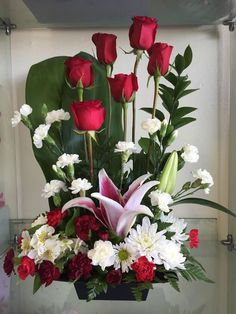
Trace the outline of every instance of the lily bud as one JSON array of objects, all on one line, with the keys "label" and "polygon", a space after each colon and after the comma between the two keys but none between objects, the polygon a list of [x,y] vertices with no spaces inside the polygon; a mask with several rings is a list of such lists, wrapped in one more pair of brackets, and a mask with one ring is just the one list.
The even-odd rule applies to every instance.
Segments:
[{"label": "lily bud", "polygon": [[74,166],[75,165],[71,164],[69,165],[68,165],[67,169],[67,173],[70,179],[73,180],[74,180]]},{"label": "lily bud", "polygon": [[160,183],[158,188],[161,192],[165,192],[169,194],[172,194],[175,188],[176,184],[176,179],[178,167],[178,155],[176,151],[174,151],[169,157],[165,165],[162,173],[160,179]]},{"label": "lily bud", "polygon": [[161,123],[160,134],[161,138],[163,138],[166,134],[168,123],[168,122],[165,118]]},{"label": "lily bud", "polygon": [[176,130],[172,132],[167,142],[167,145],[170,146],[174,141],[177,137],[178,135],[178,130]]},{"label": "lily bud", "polygon": [[61,198],[59,194],[58,193],[54,195],[53,198],[54,205],[57,207],[60,207],[61,205]]},{"label": "lily bud", "polygon": [[53,165],[52,168],[54,172],[55,172],[59,179],[63,180],[64,181],[66,177],[64,172],[63,172],[61,168],[60,168],[55,165]]}]

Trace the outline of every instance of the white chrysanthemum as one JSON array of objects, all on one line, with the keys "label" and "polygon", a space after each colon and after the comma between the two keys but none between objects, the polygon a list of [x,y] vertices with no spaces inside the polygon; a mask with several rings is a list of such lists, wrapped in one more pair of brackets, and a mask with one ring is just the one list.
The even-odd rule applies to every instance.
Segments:
[{"label": "white chrysanthemum", "polygon": [[87,253],[88,249],[88,247],[86,243],[82,240],[79,238],[75,238],[77,239],[73,239],[73,244],[74,242],[73,247],[74,252],[76,255],[80,252],[83,253]]},{"label": "white chrysanthemum", "polygon": [[42,141],[48,136],[48,132],[50,128],[50,124],[46,125],[44,124],[40,124],[38,128],[36,128],[34,133],[33,138],[34,145],[38,148],[42,148],[43,144]]},{"label": "white chrysanthemum", "polygon": [[144,130],[151,134],[153,134],[158,131],[161,127],[161,121],[156,118],[150,119],[152,118],[148,118],[148,119],[142,122],[141,125]]},{"label": "white chrysanthemum", "polygon": [[130,231],[130,235],[126,239],[125,241],[134,248],[137,252],[137,257],[144,256],[146,256],[148,260],[152,261],[152,258],[157,259],[158,253],[159,243],[160,243],[166,239],[164,235],[164,233],[167,231],[165,230],[158,232],[157,231],[158,226],[157,223],[151,224],[151,223],[148,217],[146,217],[148,216],[144,217],[142,221],[142,225],[137,225],[136,229],[131,229]]},{"label": "white chrysanthemum", "polygon": [[34,227],[38,225],[43,225],[47,223],[47,216],[43,214],[41,214],[32,222],[31,227]]},{"label": "white chrysanthemum", "polygon": [[99,265],[102,269],[104,271],[106,267],[112,266],[114,264],[115,256],[115,252],[111,242],[109,241],[105,241],[99,240],[95,242],[94,247],[94,248],[88,251],[88,256],[92,261],[92,263],[91,264],[95,266]]},{"label": "white chrysanthemum", "polygon": [[172,241],[168,240],[167,239],[160,248],[159,251],[159,255],[163,263],[166,270],[174,270],[178,268],[181,269],[185,269],[184,263],[186,259],[182,253],[181,252],[181,245]]},{"label": "white chrysanthemum", "polygon": [[20,109],[20,114],[25,117],[29,117],[27,116],[30,115],[32,113],[32,109],[31,106],[27,105],[28,104],[23,104]]},{"label": "white chrysanthemum", "polygon": [[128,152],[130,154],[137,151],[137,149],[134,143],[132,142],[119,141],[116,145],[116,147],[114,151],[115,152]]},{"label": "white chrysanthemum", "polygon": [[79,178],[77,179],[72,181],[71,185],[72,186],[68,188],[73,192],[70,193],[75,194],[76,194],[80,192],[81,190],[84,191],[91,189],[92,187],[91,183],[86,179],[83,179]]},{"label": "white chrysanthemum", "polygon": [[26,230],[24,230],[21,235],[21,247],[22,253],[21,251],[20,256],[24,256],[28,254],[31,248],[30,244],[31,238],[29,232]]},{"label": "white chrysanthemum", "polygon": [[68,191],[67,190],[66,186],[64,182],[59,180],[52,180],[48,183],[46,183],[42,191],[42,197],[47,198],[54,196],[62,190],[64,191]]},{"label": "white chrysanthemum", "polygon": [[11,119],[11,121],[12,127],[16,127],[21,121],[21,115],[18,111],[14,111],[14,115]]},{"label": "white chrysanthemum", "polygon": [[150,193],[149,196],[150,197],[152,206],[158,206],[160,210],[164,211],[165,212],[169,212],[169,207],[167,206],[173,202],[171,195],[167,193],[163,192],[162,192],[159,190],[155,190]]},{"label": "white chrysanthemum", "polygon": [[79,159],[79,155],[75,154],[67,154],[65,153],[63,154],[59,157],[57,163],[56,161],[56,166],[60,168],[63,168],[70,165],[76,164],[82,161]]},{"label": "white chrysanthemum", "polygon": [[201,180],[201,184],[208,184],[208,187],[204,189],[205,193],[208,194],[209,194],[210,190],[209,188],[214,185],[214,182],[212,177],[208,171],[204,169],[205,170],[199,169],[194,171],[193,172],[193,177]]},{"label": "white chrysanthemum", "polygon": [[184,160],[186,162],[194,163],[198,161],[199,159],[199,155],[198,148],[195,146],[188,144],[183,147],[183,154],[182,152],[181,156]]},{"label": "white chrysanthemum", "polygon": [[174,216],[172,212],[167,215],[164,214],[164,212],[162,212],[160,218],[161,221],[167,223],[171,223],[171,224],[168,228],[167,226],[167,231],[174,233],[175,233],[171,238],[171,240],[175,241],[178,243],[182,243],[188,239],[189,237],[188,235],[184,233],[185,227],[186,229],[187,223],[183,220],[185,219],[180,219]]},{"label": "white chrysanthemum", "polygon": [[69,113],[64,111],[63,109],[58,109],[60,110],[54,110],[50,112],[47,113],[46,120],[46,124],[51,124],[55,122],[58,122],[62,120],[68,120],[70,119],[70,115]]},{"label": "white chrysanthemum", "polygon": [[114,248],[115,254],[115,258],[114,265],[115,269],[117,269],[121,268],[122,272],[128,272],[132,263],[135,261],[137,253],[133,247],[130,244],[126,243],[120,243],[119,245],[115,245]]}]

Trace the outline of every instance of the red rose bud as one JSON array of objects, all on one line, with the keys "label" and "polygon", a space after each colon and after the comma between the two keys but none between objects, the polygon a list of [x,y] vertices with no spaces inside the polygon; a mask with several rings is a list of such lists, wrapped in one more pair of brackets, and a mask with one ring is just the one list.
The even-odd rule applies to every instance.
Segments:
[{"label": "red rose bud", "polygon": [[163,75],[163,76],[168,72],[169,66],[170,57],[172,52],[173,46],[171,46],[165,43],[155,43],[148,51],[150,57],[149,59],[148,68],[148,72],[151,76],[159,74]]},{"label": "red rose bud", "polygon": [[72,87],[78,86],[81,82],[83,89],[92,85],[94,81],[94,76],[92,68],[92,61],[84,59],[80,57],[75,56],[70,58],[65,61],[66,70],[68,79]]},{"label": "red rose bud", "polygon": [[147,258],[145,256],[141,256],[136,262],[131,265],[131,267],[136,273],[136,277],[137,281],[142,282],[152,281],[155,277],[155,264],[151,262],[149,262]]},{"label": "red rose bud", "polygon": [[7,253],[4,260],[3,267],[4,271],[9,277],[14,269],[14,260],[13,262],[14,256],[14,250],[11,248]]},{"label": "red rose bud", "polygon": [[77,280],[81,278],[86,280],[90,275],[92,270],[91,260],[87,257],[87,255],[82,253],[78,253],[78,255],[74,256],[70,261],[68,265],[68,276],[70,280]]},{"label": "red rose bud", "polygon": [[130,28],[129,33],[130,44],[132,48],[140,50],[148,50],[153,44],[154,43],[157,30],[158,26],[156,18],[152,18],[144,16],[136,16],[132,18],[133,22],[133,23]]},{"label": "red rose bud", "polygon": [[199,230],[197,229],[192,229],[191,231],[190,229],[189,236],[189,245],[191,249],[194,248],[198,248],[199,244]]},{"label": "red rose bud", "polygon": [[74,122],[77,128],[78,129],[82,131],[96,131],[100,129],[105,120],[106,113],[104,108],[99,100],[88,100],[90,101],[74,102],[72,103],[70,107],[72,114],[73,114]]},{"label": "red rose bud", "polygon": [[24,256],[21,258],[21,262],[17,269],[17,271],[19,275],[20,279],[25,280],[28,276],[29,275],[33,276],[35,272],[35,265],[34,260],[28,257],[29,256]]},{"label": "red rose bud", "polygon": [[43,261],[40,265],[38,271],[40,279],[42,284],[45,284],[45,287],[49,286],[53,281],[59,279],[60,275],[61,275],[60,272],[59,268],[54,266],[52,262],[48,261]]},{"label": "red rose bud", "polygon": [[62,213],[61,209],[55,209],[47,213],[47,224],[50,226],[54,227],[54,228],[62,222],[62,221],[66,216],[68,212],[66,211]]},{"label": "red rose bud", "polygon": [[112,78],[107,78],[109,82],[111,90],[111,93],[115,101],[123,103],[130,102],[133,100],[134,94],[138,89],[138,83],[136,75],[132,73],[128,75],[124,74],[117,74]]},{"label": "red rose bud", "polygon": [[106,282],[111,285],[117,285],[121,283],[122,279],[122,274],[120,270],[112,270],[108,272],[106,276]]},{"label": "red rose bud", "polygon": [[114,63],[117,57],[116,44],[116,42],[117,36],[116,36],[112,34],[100,33],[96,33],[92,35],[92,40],[96,47],[97,57],[98,61],[101,63],[109,65]]}]

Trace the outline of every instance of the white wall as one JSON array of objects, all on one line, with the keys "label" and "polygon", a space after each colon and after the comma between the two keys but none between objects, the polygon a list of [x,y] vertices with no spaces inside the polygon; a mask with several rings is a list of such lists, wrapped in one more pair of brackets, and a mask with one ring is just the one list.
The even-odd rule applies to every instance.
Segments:
[{"label": "white wall", "polygon": [[[205,168],[211,172],[215,180],[210,197],[217,201],[221,190],[219,172],[219,152],[220,146],[218,134],[219,130],[218,116],[219,112],[219,103],[218,99],[219,83],[218,63],[219,59],[219,34],[217,28],[213,27],[206,28],[160,28],[158,36],[158,41],[166,42],[174,46],[173,54],[182,53],[189,43],[194,51],[194,61],[188,72],[191,79],[193,88],[201,88],[199,91],[183,99],[182,104],[199,107],[195,115],[199,121],[180,129],[176,147],[180,148],[184,144],[189,143],[198,146],[200,153],[200,163],[186,166],[179,178],[179,185],[191,177],[190,171],[197,167]],[[27,73],[31,65],[47,58],[58,55],[66,55],[71,56],[82,50],[92,53],[94,48],[91,39],[91,35],[98,30],[55,30],[43,29],[41,30],[18,30],[12,33],[11,42],[14,108],[20,107],[24,100],[24,90]],[[41,199],[41,189],[45,183],[42,173],[33,156],[28,131],[21,125],[16,132],[18,149],[18,170],[20,181],[18,185],[20,200],[19,212],[13,211],[12,216],[32,218],[43,210],[47,209],[47,202]],[[151,106],[152,100],[152,88],[146,89],[147,74],[146,70],[147,60],[143,58],[139,71],[139,84],[140,88],[137,101],[138,107]],[[177,214],[186,217],[217,217],[213,209],[188,207],[176,207]],[[124,72],[128,73],[132,71],[134,55],[126,55],[120,50],[118,59],[115,65],[114,73]],[[118,46],[130,51],[127,34],[127,30],[104,30],[108,32],[115,32],[118,37]],[[137,126],[145,116],[139,112]],[[139,128],[136,133],[140,136],[143,132]]]}]

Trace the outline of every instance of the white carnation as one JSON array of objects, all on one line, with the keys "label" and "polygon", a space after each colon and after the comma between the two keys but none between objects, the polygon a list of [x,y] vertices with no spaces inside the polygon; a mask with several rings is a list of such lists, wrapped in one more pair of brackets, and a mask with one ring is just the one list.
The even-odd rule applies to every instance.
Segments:
[{"label": "white carnation", "polygon": [[88,251],[88,256],[92,261],[92,265],[96,266],[99,265],[102,269],[104,271],[106,267],[112,266],[114,264],[115,256],[115,252],[111,242],[109,241],[105,241],[99,240],[95,242],[94,247],[94,248]]},{"label": "white carnation", "polygon": [[42,148],[43,144],[42,141],[48,136],[48,132],[50,128],[50,124],[46,125],[45,124],[41,124],[37,129],[36,127],[33,138],[34,145],[38,148]]},{"label": "white carnation", "polygon": [[159,190],[154,190],[156,191],[152,191],[149,196],[150,197],[152,206],[158,206],[160,210],[164,211],[165,212],[169,212],[169,207],[167,206],[173,202],[171,195],[167,193],[163,192],[162,192]]},{"label": "white carnation", "polygon": [[12,127],[16,127],[20,122],[21,120],[21,116],[20,112],[16,111],[14,111],[14,115],[11,119],[11,121]]},{"label": "white carnation", "polygon": [[68,188],[72,191],[72,194],[76,194],[80,192],[81,190],[85,191],[90,189],[92,188],[92,184],[86,179],[83,179],[79,178],[77,179],[72,181],[71,185],[72,186]]},{"label": "white carnation", "polygon": [[31,227],[34,227],[38,225],[42,225],[47,223],[47,216],[42,214],[40,214],[33,222],[31,225]]},{"label": "white carnation", "polygon": [[47,198],[54,196],[62,190],[64,191],[68,191],[67,190],[66,186],[64,182],[59,180],[51,180],[50,182],[45,185],[42,191],[42,197]]},{"label": "white carnation", "polygon": [[23,104],[20,109],[20,114],[25,117],[29,117],[27,116],[30,115],[32,113],[32,109],[31,106],[27,105],[28,104]]},{"label": "white carnation", "polygon": [[195,171],[193,171],[193,177],[201,180],[201,184],[206,184],[209,186],[203,190],[206,192],[204,193],[209,194],[210,190],[209,188],[214,185],[214,182],[212,177],[208,171],[204,169],[205,170],[199,169]]},{"label": "white carnation", "polygon": [[64,111],[63,109],[58,109],[60,110],[54,110],[50,112],[47,113],[46,120],[46,124],[51,124],[55,122],[58,122],[62,120],[68,120],[70,119],[70,115],[69,113]]},{"label": "white carnation", "polygon": [[130,154],[137,151],[137,149],[134,143],[132,142],[119,141],[116,145],[116,147],[114,151],[115,152],[128,152]]},{"label": "white carnation", "polygon": [[59,157],[57,163],[56,161],[56,166],[60,168],[63,168],[70,165],[76,164],[82,161],[79,159],[79,155],[75,154],[67,154],[65,153],[63,154]]},{"label": "white carnation", "polygon": [[199,155],[198,148],[195,146],[188,144],[183,147],[183,154],[182,152],[181,156],[184,160],[186,162],[194,163],[198,161],[199,157]]},{"label": "white carnation", "polygon": [[141,125],[144,130],[151,134],[152,134],[158,131],[161,127],[161,121],[156,118],[151,119],[151,118],[146,119],[148,120],[143,121]]}]

